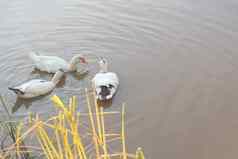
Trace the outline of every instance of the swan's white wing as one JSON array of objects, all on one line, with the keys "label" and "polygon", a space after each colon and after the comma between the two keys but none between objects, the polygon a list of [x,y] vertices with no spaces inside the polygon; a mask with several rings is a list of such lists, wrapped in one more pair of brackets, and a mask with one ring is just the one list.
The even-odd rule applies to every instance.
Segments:
[{"label": "swan's white wing", "polygon": [[68,63],[63,59],[59,57],[55,56],[47,56],[39,55],[38,57],[38,55],[33,58],[31,58],[34,62],[36,67],[41,70],[44,71],[51,72],[49,73],[54,73],[58,71],[60,69],[62,69],[66,71],[68,68]]},{"label": "swan's white wing", "polygon": [[96,98],[101,100],[108,99],[112,98],[112,97],[115,93],[119,84],[119,80],[116,74],[112,72],[107,72],[109,73],[97,73],[93,79],[92,82],[94,83],[96,91]]},{"label": "swan's white wing", "polygon": [[45,61],[51,61],[49,62],[53,61],[56,61],[60,63],[67,63],[65,60],[59,57],[55,56],[46,56],[40,55],[42,56],[38,56],[40,60]]},{"label": "swan's white wing", "polygon": [[13,88],[18,89],[22,91],[23,92],[25,92],[27,89],[28,88],[33,85],[37,83],[45,82],[46,80],[37,79],[33,79],[33,80],[28,81],[18,86],[17,86]]},{"label": "swan's white wing", "polygon": [[22,84],[22,85],[15,87],[15,88],[20,90],[25,93],[23,94],[27,94],[36,95],[34,96],[42,95],[50,91],[54,88],[54,84],[50,81],[43,80],[39,79],[34,79]]},{"label": "swan's white wing", "polygon": [[99,86],[108,86],[109,84],[113,85],[117,85],[119,84],[119,80],[117,75],[116,74],[112,72],[107,72],[109,73],[97,73],[93,79],[93,81],[96,87]]}]

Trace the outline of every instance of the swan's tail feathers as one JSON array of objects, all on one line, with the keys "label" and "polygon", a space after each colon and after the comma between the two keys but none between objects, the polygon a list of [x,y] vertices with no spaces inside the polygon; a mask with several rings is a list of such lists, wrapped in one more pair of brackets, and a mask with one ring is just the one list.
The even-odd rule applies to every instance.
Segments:
[{"label": "swan's tail feathers", "polygon": [[98,88],[96,88],[96,97],[97,99],[102,101],[104,100],[108,100],[112,98],[113,94],[112,88],[115,86],[110,85],[108,86],[101,86]]},{"label": "swan's tail feathers", "polygon": [[9,87],[7,88],[17,94],[22,94],[23,96],[24,92],[19,89],[11,87]]},{"label": "swan's tail feathers", "polygon": [[29,54],[30,59],[33,59],[31,60],[35,61],[39,58],[36,58],[40,55],[38,53],[31,51]]},{"label": "swan's tail feathers", "polygon": [[99,95],[100,95],[102,100],[106,100],[108,95],[110,95],[110,89],[106,86],[100,86],[101,90],[99,93]]}]

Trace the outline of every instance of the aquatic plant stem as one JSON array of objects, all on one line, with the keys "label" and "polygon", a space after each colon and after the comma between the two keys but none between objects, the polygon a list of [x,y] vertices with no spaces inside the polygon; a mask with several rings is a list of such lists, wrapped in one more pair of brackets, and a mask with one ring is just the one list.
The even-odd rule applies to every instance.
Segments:
[{"label": "aquatic plant stem", "polygon": [[123,159],[127,159],[126,145],[125,140],[125,106],[124,102],[122,106],[121,121],[121,137],[122,145],[123,147],[122,146]]},{"label": "aquatic plant stem", "polygon": [[95,147],[96,154],[96,158],[100,158],[100,154],[97,138],[98,138],[97,136],[94,122],[93,115],[90,102],[89,98],[88,91],[89,90],[85,89],[86,94],[87,104],[88,108],[89,116],[90,121],[93,135],[92,136]]}]

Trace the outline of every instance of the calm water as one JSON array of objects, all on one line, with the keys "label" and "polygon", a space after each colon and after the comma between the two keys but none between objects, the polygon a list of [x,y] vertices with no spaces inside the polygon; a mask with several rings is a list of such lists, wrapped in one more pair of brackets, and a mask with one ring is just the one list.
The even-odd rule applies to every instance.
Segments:
[{"label": "calm water", "polygon": [[[28,52],[32,50],[44,52],[51,55],[58,55],[68,60],[77,53],[86,53],[91,58],[99,56],[107,57],[110,61],[110,69],[118,73],[121,83],[119,90],[110,109],[117,110],[123,101],[127,103],[127,133],[129,149],[132,153],[138,145],[143,147],[148,158],[175,159],[214,159],[234,158],[238,156],[238,90],[238,44],[238,2],[234,0],[202,0],[198,2],[191,0],[106,0],[102,1],[96,0],[42,0],[38,1],[28,0],[1,0],[0,5],[0,91],[12,106],[17,98],[13,93],[8,91],[7,87],[29,79],[38,77],[51,78],[44,74],[32,74],[32,63],[27,57]],[[79,80],[72,75],[68,75],[63,86],[54,90],[53,94],[58,94],[66,99],[72,95],[77,95],[81,103],[85,102],[81,95],[80,89],[88,86],[91,78],[98,69],[96,63],[91,63],[90,74]],[[21,101],[11,109],[15,112],[14,115],[19,118],[24,117],[29,111],[49,115],[54,109],[49,100],[49,96],[32,101]],[[80,108],[83,112],[85,107]]]}]

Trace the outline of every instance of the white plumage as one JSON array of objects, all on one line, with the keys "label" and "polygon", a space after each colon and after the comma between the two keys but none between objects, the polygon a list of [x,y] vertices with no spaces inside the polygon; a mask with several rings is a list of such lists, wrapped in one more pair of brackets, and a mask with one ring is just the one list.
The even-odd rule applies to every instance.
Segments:
[{"label": "white plumage", "polygon": [[96,98],[99,100],[108,100],[112,98],[116,92],[119,84],[119,80],[117,74],[113,72],[108,72],[107,69],[108,62],[104,59],[103,59],[99,61],[100,69],[100,71],[96,74],[92,80],[93,83],[95,88]]},{"label": "white plumage", "polygon": [[51,56],[39,55],[34,52],[30,52],[29,55],[30,59],[33,61],[36,68],[42,71],[45,71],[51,73],[55,73],[60,69],[64,70],[65,72],[69,72],[76,71],[77,67],[76,66],[77,63],[86,63],[86,62],[85,58],[81,55],[77,55],[72,58],[70,62],[67,62],[63,59],[59,57],[55,56]]},{"label": "white plumage", "polygon": [[49,81],[42,79],[34,79],[24,83],[18,86],[13,87],[9,87],[9,90],[11,90],[15,92],[18,96],[18,97],[23,98],[31,98],[39,96],[44,95],[50,92],[55,88],[57,83],[59,82],[61,78],[64,74],[65,73],[61,70],[60,70],[56,72],[56,73],[53,77],[51,81]]}]

